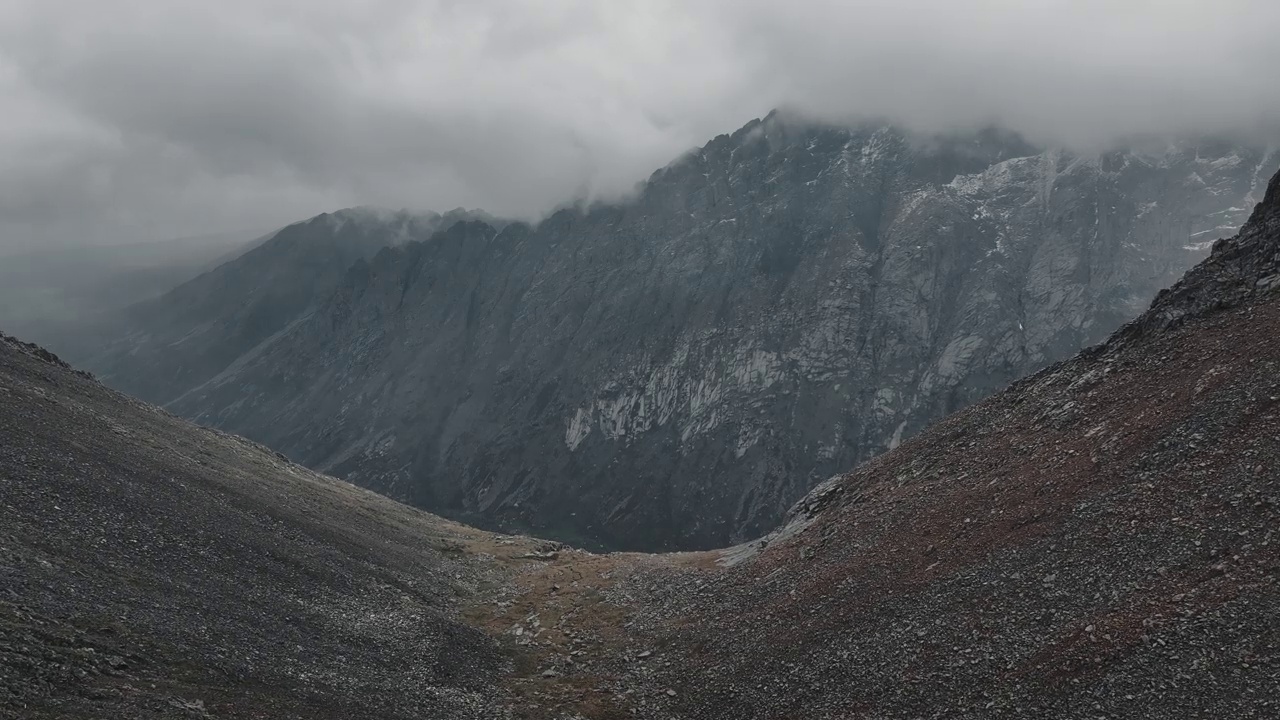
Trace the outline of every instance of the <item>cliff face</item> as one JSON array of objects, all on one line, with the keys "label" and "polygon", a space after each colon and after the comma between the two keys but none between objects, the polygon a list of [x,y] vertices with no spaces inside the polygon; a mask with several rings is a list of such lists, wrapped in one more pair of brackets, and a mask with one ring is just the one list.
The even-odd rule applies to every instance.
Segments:
[{"label": "cliff face", "polygon": [[706,547],[759,535],[813,485],[899,443],[925,425],[1109,334],[1206,252],[1211,241],[1241,224],[1277,158],[1265,152],[1207,142],[1085,156],[1038,149],[999,131],[942,138],[916,138],[890,127],[827,128],[771,116],[714,141],[656,173],[631,203],[558,213],[536,226],[468,223],[355,263],[330,296],[229,360],[170,404],[177,413],[255,438],[313,467],[410,502],[486,525],[523,528],[579,542],[646,549]]}]

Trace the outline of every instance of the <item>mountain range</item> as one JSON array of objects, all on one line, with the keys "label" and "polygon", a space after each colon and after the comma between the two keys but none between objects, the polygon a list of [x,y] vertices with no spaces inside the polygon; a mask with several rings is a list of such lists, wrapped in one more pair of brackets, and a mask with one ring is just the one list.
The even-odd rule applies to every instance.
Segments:
[{"label": "mountain range", "polygon": [[112,385],[206,425],[245,435],[310,467],[409,503],[484,527],[530,532],[595,548],[702,549],[756,537],[773,528],[792,504],[821,481],[895,447],[939,419],[1108,336],[1244,220],[1280,159],[1270,150],[1221,140],[1145,141],[1093,155],[1039,147],[1002,130],[925,136],[889,126],[832,127],[776,113],[714,140],[653,174],[631,201],[566,208],[533,225],[465,213],[425,216],[344,211],[289,226],[244,256],[128,311],[111,343],[71,357]]}]

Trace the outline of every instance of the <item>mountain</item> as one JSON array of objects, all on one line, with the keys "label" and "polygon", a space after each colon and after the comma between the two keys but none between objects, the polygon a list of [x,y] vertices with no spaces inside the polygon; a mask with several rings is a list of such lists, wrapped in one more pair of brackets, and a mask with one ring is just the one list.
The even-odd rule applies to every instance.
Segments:
[{"label": "mountain", "polygon": [[109,321],[110,341],[87,349],[77,345],[68,354],[72,359],[98,371],[106,381],[138,397],[164,404],[207,380],[303,315],[315,301],[329,297],[353,262],[372,255],[382,248],[426,235],[462,219],[481,217],[496,223],[493,218],[459,209],[443,215],[432,213],[421,214],[361,207],[326,214],[283,228],[249,250],[155,298],[132,305]]},{"label": "mountain", "polygon": [[302,717],[771,720],[779,718],[1273,718],[1280,707],[1280,545],[1280,218],[1280,173],[1243,229],[1105,342],[950,417],[855,470],[821,485],[791,509],[784,525],[760,540],[716,552],[604,555],[472,530],[302,468],[251,442],[191,424],[106,388],[39,348],[0,337],[0,649],[0,716],[30,718]]},{"label": "mountain", "polygon": [[928,424],[1108,335],[1206,252],[1209,240],[1240,225],[1280,155],[1213,140],[1138,147],[1089,156],[1036,148],[1001,130],[923,138],[892,127],[829,128],[776,113],[717,139],[653,175],[632,202],[564,210],[536,225],[461,223],[425,240],[365,254],[343,275],[332,262],[325,280],[337,289],[301,315],[293,302],[283,319],[216,345],[170,344],[185,331],[232,319],[214,338],[240,333],[245,323],[225,312],[166,324],[165,341],[87,365],[110,382],[196,421],[246,435],[315,468],[434,511],[489,527],[521,529],[591,546],[655,549],[707,548],[760,535],[815,484],[899,444]]}]

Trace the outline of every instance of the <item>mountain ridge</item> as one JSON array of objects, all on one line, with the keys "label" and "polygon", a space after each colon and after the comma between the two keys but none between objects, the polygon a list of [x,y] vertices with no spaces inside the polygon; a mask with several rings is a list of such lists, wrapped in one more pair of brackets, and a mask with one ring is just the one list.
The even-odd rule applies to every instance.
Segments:
[{"label": "mountain ridge", "polygon": [[[724,135],[656,172],[640,196],[630,203],[561,210],[536,225],[458,226],[392,251],[369,251],[331,283],[334,292],[283,322],[251,350],[238,343],[233,359],[165,399],[178,414],[253,436],[306,464],[469,522],[548,534],[592,546],[658,549],[711,547],[763,533],[811,486],[899,443],[930,422],[1094,341],[1130,318],[1204,250],[1195,238],[1246,215],[1238,200],[1256,191],[1258,170],[1275,157],[1211,141],[1148,151],[1082,156],[1054,150],[1026,156],[1026,142],[997,132],[923,140],[889,127],[840,128],[800,124],[775,114]],[[127,353],[102,374],[139,373]]]},{"label": "mountain ridge", "polygon": [[108,325],[112,339],[94,348],[74,347],[69,355],[78,363],[94,369],[105,381],[144,399],[163,405],[225,369],[227,365],[304,314],[315,302],[328,296],[352,262],[463,218],[482,217],[500,225],[502,221],[482,212],[459,209],[445,213],[415,213],[362,206],[322,214],[289,225],[256,242],[248,251],[230,259],[155,299],[130,305]]}]

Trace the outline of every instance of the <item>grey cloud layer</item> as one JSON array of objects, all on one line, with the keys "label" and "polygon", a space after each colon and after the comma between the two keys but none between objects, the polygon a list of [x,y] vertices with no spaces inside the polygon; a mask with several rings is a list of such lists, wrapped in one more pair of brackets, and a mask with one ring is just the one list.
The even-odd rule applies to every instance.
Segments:
[{"label": "grey cloud layer", "polygon": [[1269,87],[1268,71],[1279,65],[1280,4],[1252,0],[1099,2],[1082,0],[836,2],[832,0],[449,2],[297,0],[115,0],[6,0],[0,8],[0,247],[34,243],[111,242],[269,226],[337,207],[366,204],[429,209],[478,206],[500,214],[534,216],[575,195],[616,196],[686,149],[783,104],[829,120],[880,114],[928,129],[1000,121],[1035,136],[1088,144],[1134,132],[1247,131],[1276,127],[1280,96]]}]

